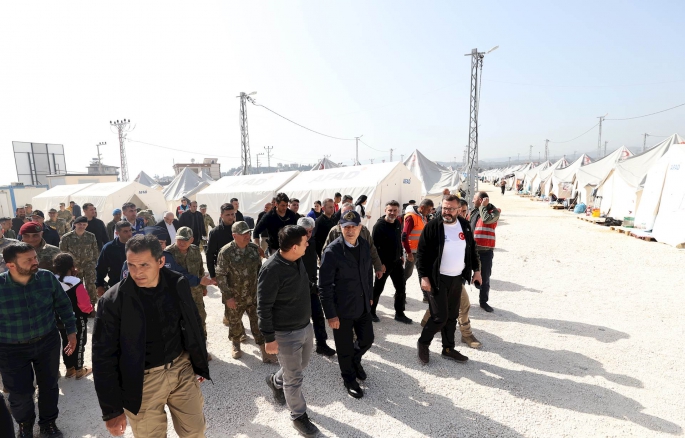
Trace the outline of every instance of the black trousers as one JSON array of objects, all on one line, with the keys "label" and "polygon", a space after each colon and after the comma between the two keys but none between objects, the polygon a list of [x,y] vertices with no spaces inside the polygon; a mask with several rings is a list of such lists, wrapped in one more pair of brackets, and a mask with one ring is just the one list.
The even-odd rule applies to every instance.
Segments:
[{"label": "black trousers", "polygon": [[85,350],[85,346],[87,342],[87,318],[76,316],[76,347],[71,356],[66,355],[63,349],[67,346],[68,342],[67,334],[65,328],[60,328],[60,333],[62,341],[62,354],[63,362],[66,368],[75,368],[77,371],[83,368]]},{"label": "black trousers", "polygon": [[[345,382],[351,383],[356,380],[356,376],[355,367],[361,363],[362,356],[367,352],[373,343],[374,339],[373,326],[370,313],[364,312],[359,318],[353,319],[349,319],[339,318],[340,328],[333,330],[334,337],[341,374]],[[354,347],[353,332],[356,333],[358,348]]]},{"label": "black trousers", "polygon": [[14,437],[14,429],[11,416],[6,404],[4,396],[0,395],[0,436],[5,437]]},{"label": "black trousers", "polygon": [[0,372],[5,387],[9,392],[10,409],[13,417],[17,423],[35,422],[35,407],[33,399],[35,391],[33,383],[35,374],[39,390],[38,395],[39,425],[56,420],[59,412],[58,408],[59,390],[58,384],[59,374],[60,339],[59,332],[55,329],[39,341],[31,344],[0,344]]},{"label": "black trousers", "polygon": [[429,302],[430,318],[422,331],[419,342],[426,345],[430,345],[436,333],[441,332],[443,348],[454,348],[455,344],[455,335],[463,282],[461,276],[451,277],[440,274],[438,290],[433,290],[427,295]]},{"label": "black trousers", "polygon": [[310,294],[311,298],[311,308],[312,316],[311,316],[314,333],[317,344],[321,344],[326,342],[328,338],[325,326],[325,318],[320,299],[318,294]]},{"label": "black trousers", "polygon": [[394,305],[395,313],[398,315],[403,315],[405,310],[406,288],[406,283],[404,269],[401,259],[391,264],[386,265],[386,271],[380,279],[376,279],[373,289],[373,298],[372,313],[375,314],[379,299],[384,289],[387,279],[390,278],[395,289]]}]

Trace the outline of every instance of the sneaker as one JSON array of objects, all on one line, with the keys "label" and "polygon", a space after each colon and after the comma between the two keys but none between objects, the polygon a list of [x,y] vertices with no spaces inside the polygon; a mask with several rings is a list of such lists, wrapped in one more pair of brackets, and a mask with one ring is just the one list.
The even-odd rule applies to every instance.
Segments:
[{"label": "sneaker", "polygon": [[67,378],[71,378],[75,376],[76,375],[76,371],[74,367],[69,367],[71,368],[68,368],[64,377]]},{"label": "sneaker", "polygon": [[276,364],[278,363],[278,359],[276,355],[267,353],[264,344],[259,345],[262,358],[262,362],[264,363],[271,364]]},{"label": "sneaker", "polygon": [[241,347],[239,342],[232,342],[232,358],[235,359],[239,359],[242,355]]},{"label": "sneaker", "polygon": [[472,335],[468,335],[470,336],[462,336],[461,338],[461,342],[466,344],[470,347],[476,349],[481,347],[483,345]]},{"label": "sneaker", "polygon": [[275,372],[266,376],[266,382],[272,392],[274,399],[277,403],[281,405],[285,405],[286,401],[283,388],[278,388],[275,384]]},{"label": "sneaker", "polygon": [[486,303],[480,303],[480,307],[487,312],[493,312],[494,310],[491,306]]},{"label": "sneaker", "polygon": [[87,367],[84,367],[79,370],[75,370],[75,377],[77,381],[86,377],[92,373],[92,369]]},{"label": "sneaker", "polygon": [[293,427],[303,436],[307,438],[313,438],[319,436],[319,429],[309,420],[307,412],[293,421]]},{"label": "sneaker", "polygon": [[469,358],[461,354],[457,351],[451,348],[443,348],[442,354],[442,357],[447,359],[454,360],[458,362],[466,362]]},{"label": "sneaker", "polygon": [[348,394],[352,397],[357,399],[362,398],[364,394],[363,391],[359,385],[358,382],[354,381],[349,383],[344,381],[344,385],[346,389]]},{"label": "sneaker", "polygon": [[328,357],[332,356],[336,354],[336,350],[328,346],[326,342],[321,342],[323,343],[317,343],[316,349],[316,353],[320,355],[328,356]]},{"label": "sneaker", "polygon": [[420,361],[424,364],[428,364],[429,362],[429,346],[423,344],[419,342],[417,342],[418,356]]},{"label": "sneaker", "polygon": [[355,364],[354,366],[357,379],[361,380],[363,381],[367,379],[367,375],[364,369],[361,364]]},{"label": "sneaker", "polygon": [[33,422],[26,422],[24,423],[20,423],[18,424],[19,428],[17,435],[16,434],[17,438],[33,438],[34,436],[33,432],[34,424]]},{"label": "sneaker", "polygon": [[381,322],[380,321],[380,318],[374,313],[372,313],[371,316],[372,322],[377,323]]},{"label": "sneaker", "polygon": [[53,421],[43,425],[40,425],[40,429],[41,437],[48,438],[63,438],[63,434],[56,425],[54,421]]},{"label": "sneaker", "polygon": [[406,324],[412,324],[413,322],[414,321],[406,316],[407,315],[402,314],[401,315],[397,315],[393,318],[397,321]]}]

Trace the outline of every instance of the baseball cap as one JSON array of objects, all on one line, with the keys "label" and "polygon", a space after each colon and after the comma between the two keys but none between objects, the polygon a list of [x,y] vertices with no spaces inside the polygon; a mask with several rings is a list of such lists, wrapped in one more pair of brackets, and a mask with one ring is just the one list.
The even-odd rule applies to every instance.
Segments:
[{"label": "baseball cap", "polygon": [[60,202],[59,205],[61,206],[65,206],[65,203],[64,202]]},{"label": "baseball cap", "polygon": [[44,213],[40,210],[34,210],[31,214],[31,216],[38,216],[44,219],[45,218]]},{"label": "baseball cap", "polygon": [[22,235],[28,233],[39,233],[43,231],[43,229],[40,224],[39,224],[35,222],[27,222],[21,226],[19,233],[19,235]]},{"label": "baseball cap", "polygon": [[78,216],[73,222],[74,224],[83,223],[87,223],[88,221],[86,217],[84,216]]},{"label": "baseball cap", "polygon": [[55,208],[51,208],[48,212],[49,213],[57,213],[57,210]]},{"label": "baseball cap", "polygon": [[113,210],[112,215],[122,214],[122,210],[119,208],[117,208]]},{"label": "baseball cap", "polygon": [[355,211],[349,211],[344,214],[341,218],[339,223],[341,228],[348,226],[358,226],[361,221],[360,215]]},{"label": "baseball cap", "polygon": [[179,228],[176,233],[176,240],[182,240],[187,241],[193,238],[193,234],[192,229],[186,226]]},{"label": "baseball cap", "polygon": [[238,221],[232,225],[232,233],[237,234],[244,234],[248,233],[252,231],[247,223],[243,221]]},{"label": "baseball cap", "polygon": [[202,204],[198,207],[201,209],[206,209],[207,207],[207,205],[206,204]]}]

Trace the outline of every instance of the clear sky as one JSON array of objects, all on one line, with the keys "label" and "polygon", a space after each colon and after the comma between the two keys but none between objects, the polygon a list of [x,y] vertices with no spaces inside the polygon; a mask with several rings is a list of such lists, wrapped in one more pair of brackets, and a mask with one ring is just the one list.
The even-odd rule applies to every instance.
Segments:
[{"label": "clear sky", "polygon": [[[683,54],[685,3],[678,1],[451,1],[342,1],[92,2],[3,2],[0,8],[0,57],[3,66],[0,84],[0,184],[16,180],[10,142],[14,140],[65,144],[68,171],[84,171],[101,140],[105,164],[119,164],[118,143],[108,120],[126,118],[137,125],[129,138],[189,152],[178,152],[132,142],[127,143],[129,173],[172,174],[172,163],[218,155],[223,169],[240,165],[239,92],[257,91],[257,102],[315,130],[339,137],[362,136],[375,151],[360,143],[360,161],[388,159],[392,147],[395,161],[418,148],[433,160],[460,162],[468,136],[470,58],[462,56],[473,49],[501,48],[485,57],[480,112],[480,159],[526,158],[531,144],[536,158],[546,138],[557,142],[570,139],[589,129],[603,113],[616,118],[642,115],[685,103],[685,63]],[[272,144],[275,162],[314,162],[325,154],[338,163],[352,164],[355,142],[327,139],[299,128],[256,106],[247,106],[252,157]],[[605,121],[603,132],[610,151],[622,145],[641,150],[643,133],[664,136],[683,130],[685,106],[659,115],[627,121]],[[551,154],[593,153],[597,146],[597,128],[574,142],[550,145]]]}]

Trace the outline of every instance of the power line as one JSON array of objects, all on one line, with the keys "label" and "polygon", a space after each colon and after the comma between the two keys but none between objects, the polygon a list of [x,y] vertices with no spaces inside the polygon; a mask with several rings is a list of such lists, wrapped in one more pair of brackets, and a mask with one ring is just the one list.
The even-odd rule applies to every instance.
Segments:
[{"label": "power line", "polygon": [[575,140],[583,136],[591,131],[596,127],[599,125],[599,121],[598,123],[594,125],[588,130],[574,138],[570,140],[558,142],[549,140],[550,143],[554,143],[558,144],[567,143]]},{"label": "power line", "polygon": [[661,113],[680,107],[685,106],[685,102],[676,106],[666,109],[652,113],[640,116],[631,117],[625,118],[620,118],[612,119],[608,118],[604,120],[612,120],[616,121],[629,120],[641,118]]},{"label": "power line", "polygon": [[641,86],[652,85],[669,84],[683,82],[684,80],[667,81],[661,82],[643,83],[625,84],[603,85],[559,85],[545,84],[523,83],[506,81],[490,80],[485,81],[490,82],[526,86],[540,87],[561,88],[605,88],[626,87]]},{"label": "power line", "polygon": [[388,150],[380,150],[370,146],[360,139],[359,141],[363,144],[370,148],[371,149],[380,152],[388,152]]},{"label": "power line", "polygon": [[214,154],[208,154],[195,151],[191,151],[174,148],[159,145],[127,138],[128,141],[139,143],[160,148],[179,152],[183,152],[191,154],[200,155],[211,157],[224,158],[239,159],[240,157],[220,155]]},{"label": "power line", "polygon": [[319,132],[298,123],[280,114],[261,104],[251,101],[255,105],[264,108],[269,111],[278,116],[298,126],[319,135],[338,140],[347,141],[352,141],[356,138],[342,138],[329,135]]}]

